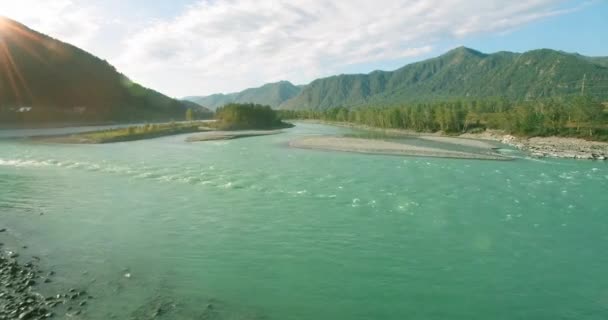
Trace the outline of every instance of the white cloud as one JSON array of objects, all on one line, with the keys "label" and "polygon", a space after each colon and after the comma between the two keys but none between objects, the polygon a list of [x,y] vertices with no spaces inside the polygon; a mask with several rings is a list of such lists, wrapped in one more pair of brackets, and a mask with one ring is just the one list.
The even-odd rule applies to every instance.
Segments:
[{"label": "white cloud", "polygon": [[92,40],[98,33],[100,26],[100,18],[92,7],[86,6],[71,0],[0,0],[0,15],[14,19],[25,24],[34,29],[64,41],[86,49]]},{"label": "white cloud", "polygon": [[227,1],[202,1],[190,7],[181,15],[171,20],[159,21],[131,35],[126,42],[126,49],[118,63],[137,79],[155,79],[146,83],[161,88],[168,88],[176,94],[193,94],[235,90],[276,80],[287,79],[298,83],[310,81],[316,77],[339,73],[350,65],[379,62],[428,54],[440,41],[458,39],[488,32],[504,32],[545,17],[562,13],[558,8],[564,2],[557,0],[529,0],[525,1],[497,0],[353,0],[345,1],[323,0],[231,0]]},{"label": "white cloud", "polygon": [[[564,5],[573,1],[555,0],[352,0],[347,1],[325,0],[196,0],[178,16],[163,18],[162,14],[150,18],[142,12],[121,12],[116,5],[117,1],[97,0],[0,0],[0,14],[20,21],[37,30],[78,46],[109,59],[121,71],[144,84],[172,95],[204,94],[238,90],[272,81],[287,80],[297,83],[306,83],[315,78],[355,70],[366,70],[364,66],[379,65],[416,58],[445,50],[445,43],[453,43],[479,34],[508,32],[536,20],[569,12],[577,7]],[[158,4],[150,1],[150,8]]]}]

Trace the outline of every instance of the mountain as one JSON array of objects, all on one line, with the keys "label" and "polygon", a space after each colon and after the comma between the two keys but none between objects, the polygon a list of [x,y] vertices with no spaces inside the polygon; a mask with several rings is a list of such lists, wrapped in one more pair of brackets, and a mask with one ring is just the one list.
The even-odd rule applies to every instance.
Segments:
[{"label": "mountain", "polygon": [[272,106],[276,108],[286,101],[296,96],[301,92],[302,88],[301,86],[297,86],[287,81],[282,81],[275,83],[269,83],[257,88],[251,88],[240,92],[227,94],[216,94],[208,96],[195,96],[183,98],[189,100],[212,109],[215,109],[229,103],[253,103]]},{"label": "mountain", "polygon": [[608,57],[583,57],[586,59],[591,62],[601,66],[608,67]]},{"label": "mountain", "polygon": [[131,81],[108,63],[78,48],[35,31],[15,21],[0,17],[0,122],[6,123],[33,122],[80,122],[130,121],[184,119],[186,108],[192,108],[202,116],[211,112],[191,102],[179,101],[147,88]]},{"label": "mountain", "polygon": [[324,109],[336,107],[353,107],[369,105],[396,105],[409,102],[424,102],[467,98],[504,97],[513,100],[524,100],[576,94],[580,93],[584,77],[586,93],[604,99],[608,99],[608,70],[606,58],[595,58],[546,49],[535,50],[523,53],[502,52],[487,54],[465,47],[459,47],[435,58],[411,64],[394,71],[377,71],[367,74],[341,75],[315,80],[304,88],[299,95],[283,103],[279,108],[288,109]]}]

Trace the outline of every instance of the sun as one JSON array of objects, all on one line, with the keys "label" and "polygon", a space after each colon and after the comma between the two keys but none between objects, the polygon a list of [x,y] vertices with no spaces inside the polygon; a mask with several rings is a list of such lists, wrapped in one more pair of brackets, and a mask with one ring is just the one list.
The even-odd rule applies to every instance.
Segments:
[{"label": "sun", "polygon": [[0,72],[8,83],[8,88],[19,101],[25,98],[32,98],[31,91],[29,88],[27,80],[21,71],[21,66],[17,63],[13,51],[18,47],[22,53],[37,59],[41,59],[35,51],[31,44],[36,43],[40,41],[40,36],[21,25],[1,16],[0,17]]}]

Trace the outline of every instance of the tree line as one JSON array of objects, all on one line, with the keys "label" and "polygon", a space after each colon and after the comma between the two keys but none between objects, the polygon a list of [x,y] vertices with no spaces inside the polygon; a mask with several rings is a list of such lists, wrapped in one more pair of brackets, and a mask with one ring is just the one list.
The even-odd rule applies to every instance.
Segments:
[{"label": "tree line", "polygon": [[276,111],[269,106],[249,103],[249,104],[230,103],[216,110],[215,117],[217,124],[220,128],[229,130],[248,129],[272,129],[286,126],[286,124],[281,121]]},{"label": "tree line", "polygon": [[442,102],[407,104],[385,107],[370,106],[351,109],[341,107],[322,110],[282,110],[278,113],[282,119],[311,119],[352,123],[381,128],[409,129],[421,132],[438,132],[451,133],[478,132],[488,129],[499,129],[520,136],[544,136],[551,135],[574,136],[600,140],[608,140],[608,115],[605,103],[587,96],[516,102],[501,98],[477,100],[459,100]]}]

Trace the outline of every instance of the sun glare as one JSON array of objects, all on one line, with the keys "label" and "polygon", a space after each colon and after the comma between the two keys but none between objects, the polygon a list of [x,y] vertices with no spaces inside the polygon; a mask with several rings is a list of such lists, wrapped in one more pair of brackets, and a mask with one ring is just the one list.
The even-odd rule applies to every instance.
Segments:
[{"label": "sun glare", "polygon": [[[32,97],[32,95],[28,85],[27,80],[20,71],[20,67],[15,61],[9,42],[10,34],[17,34],[21,36],[25,39],[34,41],[39,40],[39,37],[28,30],[15,25],[5,18],[0,15],[0,71],[6,75],[10,88],[17,99],[20,100],[25,96]],[[33,48],[30,48],[27,42],[13,41],[12,45],[21,48],[25,52],[39,59],[40,58]]]}]

